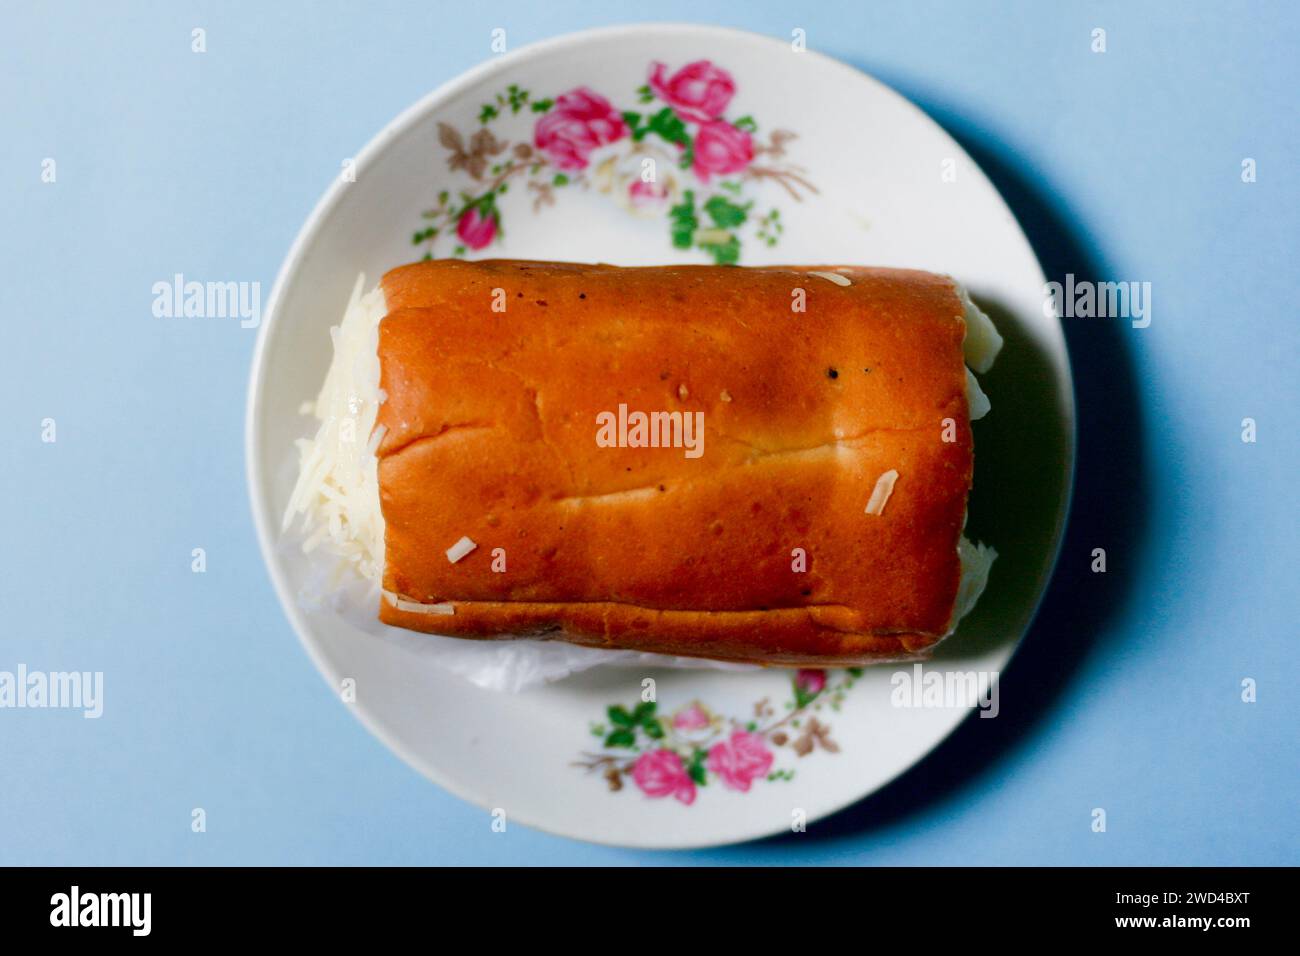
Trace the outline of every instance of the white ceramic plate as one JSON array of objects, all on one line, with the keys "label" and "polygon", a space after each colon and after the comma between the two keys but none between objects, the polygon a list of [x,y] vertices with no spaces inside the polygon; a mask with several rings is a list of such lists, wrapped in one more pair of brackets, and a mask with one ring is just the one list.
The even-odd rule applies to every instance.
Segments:
[{"label": "white ceramic plate", "polygon": [[[1054,561],[1069,495],[1073,442],[1072,392],[1062,330],[1042,309],[1044,277],[1010,210],[974,163],[936,124],[898,94],[848,66],[782,40],[717,28],[657,24],[590,31],[543,42],[492,60],[432,93],[387,126],[357,157],[355,183],[341,176],[304,225],[279,274],[256,345],[247,415],[248,476],[261,547],[285,611],[322,674],[336,689],[345,676],[356,680],[358,718],[401,757],[446,789],[510,819],[574,838],[632,847],[691,847],[738,841],[789,830],[802,816],[810,823],[869,794],[921,759],[970,712],[969,700],[922,707],[897,706],[909,665],[805,675],[801,693],[787,671],[735,673],[603,668],[516,695],[481,690],[441,670],[429,657],[358,633],[329,612],[303,612],[294,597],[310,569],[305,558],[277,545],[279,521],[292,481],[291,441],[305,432],[298,406],[317,391],[328,362],[328,327],[336,322],[359,270],[373,283],[387,269],[425,254],[510,257],[648,264],[738,259],[742,264],[847,263],[906,266],[950,273],[962,280],[1001,326],[1008,345],[985,383],[994,411],[975,426],[978,464],[967,533],[1002,553],[980,606],[926,667],[937,674],[1002,671],[1030,620]],[[633,715],[646,676],[657,680],[657,709]],[[656,159],[660,191],[635,187],[644,158]],[[689,189],[697,222],[693,248],[673,246],[692,233],[684,196]]]}]

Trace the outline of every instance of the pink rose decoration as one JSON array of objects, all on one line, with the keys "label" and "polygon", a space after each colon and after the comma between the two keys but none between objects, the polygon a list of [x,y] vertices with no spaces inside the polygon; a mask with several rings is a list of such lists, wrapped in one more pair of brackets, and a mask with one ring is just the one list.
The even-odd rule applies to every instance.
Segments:
[{"label": "pink rose decoration", "polygon": [[651,207],[661,205],[668,195],[667,186],[653,182],[647,182],[637,178],[629,186],[628,192],[630,202],[635,206],[641,208]]},{"label": "pink rose decoration", "polygon": [[702,182],[708,182],[711,175],[740,172],[753,160],[753,145],[751,135],[722,120],[715,120],[702,125],[694,141],[694,159],[693,168],[696,175]]},{"label": "pink rose decoration", "polygon": [[676,729],[686,731],[703,729],[709,726],[710,722],[708,715],[698,704],[693,704],[678,712],[673,719],[673,724]]},{"label": "pink rose decoration", "polygon": [[497,221],[495,213],[483,214],[478,207],[474,206],[466,209],[459,219],[456,229],[457,234],[468,249],[481,249],[491,242],[497,232]]},{"label": "pink rose decoration", "polygon": [[797,687],[809,694],[818,694],[826,687],[826,675],[824,670],[818,669],[801,669],[796,672],[795,683]]},{"label": "pink rose decoration", "polygon": [[637,785],[647,796],[654,797],[672,796],[685,805],[693,804],[696,796],[695,783],[687,773],[679,755],[667,748],[644,753],[638,758],[633,768],[633,778]]},{"label": "pink rose decoration", "polygon": [[589,154],[596,148],[616,141],[627,134],[627,127],[621,115],[608,100],[587,88],[582,87],[561,95],[551,109],[538,122],[535,128],[535,144],[559,169],[570,170],[584,169],[588,164]]},{"label": "pink rose decoration", "polygon": [[665,78],[666,64],[653,62],[648,84],[655,94],[674,108],[683,118],[701,123],[716,119],[722,115],[735,92],[735,85],[730,75],[707,60],[701,60],[686,65],[669,78]]},{"label": "pink rose decoration", "polygon": [[747,792],[753,781],[766,775],[772,766],[774,758],[767,748],[763,736],[757,733],[736,730],[728,741],[715,744],[708,753],[707,768],[719,777],[725,785],[732,789]]}]

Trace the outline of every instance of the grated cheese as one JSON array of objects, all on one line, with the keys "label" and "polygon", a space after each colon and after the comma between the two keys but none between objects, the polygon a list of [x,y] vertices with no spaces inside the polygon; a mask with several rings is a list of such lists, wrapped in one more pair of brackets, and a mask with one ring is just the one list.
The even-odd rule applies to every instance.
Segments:
[{"label": "grated cheese", "polygon": [[877,481],[865,510],[865,514],[882,515],[899,475],[896,470],[890,469],[882,474]]},{"label": "grated cheese", "polygon": [[479,546],[473,540],[466,536],[462,536],[454,545],[446,550],[446,556],[450,563],[455,564],[475,550]]},{"label": "grated cheese", "polygon": [[989,317],[973,301],[964,286],[956,282],[956,290],[963,307],[963,319],[966,329],[963,344],[965,362],[977,373],[983,374],[989,371],[1003,346],[1004,340]]},{"label": "grated cheese", "polygon": [[969,417],[971,421],[982,419],[991,409],[991,402],[983,391],[976,378],[969,368],[965,369]]},{"label": "grated cheese", "polygon": [[961,575],[952,618],[947,633],[951,634],[959,622],[977,603],[986,588],[991,568],[999,553],[995,549],[981,543],[973,543],[963,534],[958,541],[958,554],[961,566]]},{"label": "grated cheese", "polygon": [[[313,438],[298,440],[299,474],[283,517],[282,530],[287,530],[300,515],[305,535],[304,552],[320,548],[337,559],[340,567],[353,567],[365,578],[377,582],[382,578],[384,558],[384,520],[379,504],[376,452],[385,430],[374,425],[383,396],[379,388],[378,327],[386,312],[386,301],[379,287],[363,295],[364,276],[358,277],[340,324],[330,330],[334,351],[325,381],[315,402],[306,403],[306,408],[320,423]],[[363,444],[357,436],[369,436]]]},{"label": "grated cheese", "polygon": [[809,271],[808,274],[826,279],[839,286],[846,287],[852,285],[851,280],[847,277],[837,273],[822,271]]},{"label": "grated cheese", "polygon": [[391,591],[384,590],[383,594],[386,600],[398,610],[414,613],[428,614],[444,616],[453,616],[455,612],[454,604],[446,603],[436,603],[428,604],[406,600]]}]

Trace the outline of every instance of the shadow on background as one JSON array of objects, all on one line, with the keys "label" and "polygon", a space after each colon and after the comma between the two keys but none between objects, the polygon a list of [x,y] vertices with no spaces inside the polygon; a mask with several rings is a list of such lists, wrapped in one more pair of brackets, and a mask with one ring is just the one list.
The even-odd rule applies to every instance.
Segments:
[{"label": "shadow on background", "polygon": [[[1128,600],[1134,576],[1128,573],[1145,541],[1145,506],[1150,490],[1144,465],[1142,405],[1124,319],[1066,319],[1064,323],[1074,380],[1078,437],[1073,499],[1058,564],[1044,600],[1017,654],[1000,679],[1000,712],[996,719],[968,718],[925,759],[876,793],[811,827],[806,834],[775,837],[766,842],[829,840],[889,827],[915,812],[949,800],[957,790],[999,770],[1000,761],[1047,720],[1066,686]],[[1049,281],[1062,281],[1071,272],[1079,282],[1108,280],[1101,257],[1084,243],[1068,209],[1037,176],[1020,170],[1014,153],[990,131],[973,127],[962,117],[901,84],[886,80],[942,124],[993,181],[1020,222]],[[1092,548],[1107,549],[1107,574],[1091,573]]]}]

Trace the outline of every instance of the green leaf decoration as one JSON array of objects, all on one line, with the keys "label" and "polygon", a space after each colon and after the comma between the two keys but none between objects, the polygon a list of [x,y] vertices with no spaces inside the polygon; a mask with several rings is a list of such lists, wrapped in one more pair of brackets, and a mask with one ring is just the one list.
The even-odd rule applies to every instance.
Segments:
[{"label": "green leaf decoration", "polygon": [[737,227],[745,222],[752,202],[741,205],[734,203],[722,195],[715,195],[704,204],[704,208],[717,227],[727,229]]},{"label": "green leaf decoration", "polygon": [[736,236],[730,235],[725,243],[700,243],[699,247],[710,254],[717,265],[733,265],[738,262],[740,254],[740,243]]},{"label": "green leaf decoration", "polygon": [[557,187],[561,187],[568,184],[570,180],[568,176],[562,173],[555,174],[553,181],[553,185]]},{"label": "green leaf decoration", "polygon": [[650,117],[643,132],[653,132],[669,143],[687,145],[690,140],[685,124],[670,107],[666,107]]},{"label": "green leaf decoration", "polygon": [[680,249],[689,249],[692,245],[694,233],[699,224],[695,211],[695,199],[693,191],[687,189],[683,194],[681,203],[671,207],[669,212],[670,228],[673,246]]},{"label": "green leaf decoration", "polygon": [[646,734],[652,739],[658,740],[666,736],[661,722],[656,719],[649,719],[642,726]]},{"label": "green leaf decoration", "polygon": [[692,753],[691,758],[686,767],[687,773],[696,784],[702,786],[707,785],[707,770],[705,766],[706,752],[697,748]]},{"label": "green leaf decoration", "polygon": [[521,109],[528,102],[530,95],[528,91],[520,89],[517,85],[513,84],[508,87],[507,94],[512,114],[517,114]]},{"label": "green leaf decoration", "polygon": [[629,728],[634,726],[636,722],[631,714],[624,707],[617,705],[613,705],[607,708],[607,714],[610,722],[620,727]]},{"label": "green leaf decoration", "polygon": [[480,123],[485,125],[499,115],[499,111],[494,105],[488,104],[484,104],[481,110],[478,118]]},{"label": "green leaf decoration", "polygon": [[636,90],[639,103],[646,103],[652,102],[654,98],[653,90],[647,85],[643,85]]},{"label": "green leaf decoration", "polygon": [[751,134],[757,131],[757,125],[751,116],[747,115],[735,121],[733,125],[737,129]]},{"label": "green leaf decoration", "polygon": [[536,113],[544,113],[548,111],[553,107],[554,103],[553,99],[548,98],[532,102],[530,109]]},{"label": "green leaf decoration", "polygon": [[607,747],[615,747],[630,748],[634,747],[636,738],[634,731],[627,729],[615,729],[605,739],[603,744]]}]

